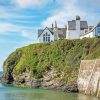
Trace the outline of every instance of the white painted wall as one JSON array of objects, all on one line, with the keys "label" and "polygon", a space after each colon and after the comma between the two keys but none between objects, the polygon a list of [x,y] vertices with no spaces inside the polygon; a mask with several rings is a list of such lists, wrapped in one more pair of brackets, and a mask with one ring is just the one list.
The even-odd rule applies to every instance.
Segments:
[{"label": "white painted wall", "polygon": [[91,38],[95,37],[95,33],[96,35],[95,30],[93,30],[93,31],[87,34],[80,37],[80,39],[85,38]]},{"label": "white painted wall", "polygon": [[79,32],[81,31],[80,28],[80,20],[76,20],[76,31],[79,36],[80,36],[81,33]]},{"label": "white painted wall", "polygon": [[40,44],[41,43],[45,42],[43,40],[43,35],[47,33],[50,34],[50,40],[51,42],[54,41],[54,35],[52,35],[52,34],[48,29],[47,27],[40,36],[39,39]]},{"label": "white painted wall", "polygon": [[66,32],[66,39],[80,39],[81,35],[84,34],[84,30],[80,30],[80,32],[79,32],[76,30],[70,30]]},{"label": "white painted wall", "polygon": [[[71,30],[67,30],[66,35],[66,39],[80,39],[81,35],[85,34],[84,33],[84,30],[80,30],[80,20],[76,20],[76,30]],[[68,27],[66,28],[68,29]]]},{"label": "white painted wall", "polygon": [[66,39],[78,39],[80,37],[79,34],[78,35],[76,30],[68,30],[67,32]]}]

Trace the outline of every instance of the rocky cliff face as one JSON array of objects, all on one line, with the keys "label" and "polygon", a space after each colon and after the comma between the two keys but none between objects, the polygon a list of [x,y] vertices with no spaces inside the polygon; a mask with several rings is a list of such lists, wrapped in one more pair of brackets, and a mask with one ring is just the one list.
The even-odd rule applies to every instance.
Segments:
[{"label": "rocky cliff face", "polygon": [[[36,87],[40,87],[54,89],[59,89],[65,91],[77,91],[77,84],[78,70],[81,62],[81,64],[80,72],[78,80],[79,89],[82,93],[83,92],[91,94],[96,93],[97,96],[99,94],[98,90],[99,86],[99,61],[82,61],[82,63],[81,60],[94,59],[100,58],[100,39],[94,38],[92,39],[72,40],[61,40],[50,43],[34,44],[24,47],[18,49],[11,54],[9,56],[5,61],[3,66],[4,72],[3,80],[5,83],[17,85],[21,86]],[[94,89],[89,91],[86,91],[90,89]],[[92,92],[94,93],[90,93],[91,92]],[[96,66],[95,64],[96,62]]]},{"label": "rocky cliff face", "polygon": [[77,83],[78,81],[78,87],[79,91],[85,94],[94,95],[98,97],[100,97],[100,59],[96,59],[98,60],[85,60],[81,61],[79,73]]},{"label": "rocky cliff face", "polygon": [[[38,78],[30,76],[29,72],[30,71],[26,69],[25,72],[24,72],[20,75],[13,75],[13,80],[12,84],[19,86],[24,86],[34,88],[40,88],[38,87],[49,89],[53,89],[60,90],[68,92],[76,92],[78,91],[77,84],[77,71],[74,70],[70,72],[69,80],[67,80],[67,84],[64,80],[64,75],[63,71],[62,73],[58,78],[58,75],[56,69],[55,70],[52,66],[52,68],[48,70],[43,73],[43,77],[42,78]],[[70,78],[74,78],[72,79],[70,81]]]}]

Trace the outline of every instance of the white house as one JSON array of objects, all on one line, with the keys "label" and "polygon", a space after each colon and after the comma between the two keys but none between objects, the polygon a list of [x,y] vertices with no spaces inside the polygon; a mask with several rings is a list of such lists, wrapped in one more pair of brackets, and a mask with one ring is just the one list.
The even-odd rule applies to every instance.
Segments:
[{"label": "white house", "polygon": [[43,29],[39,29],[38,32],[38,38],[40,43],[47,42],[52,42],[57,40],[66,38],[66,28],[59,28],[58,29],[57,24],[55,20],[55,24],[54,28],[52,23],[52,28],[45,27],[47,28]]},{"label": "white house", "polygon": [[76,20],[68,21],[67,30],[66,35],[66,39],[80,39],[81,35],[85,34],[84,33],[84,29],[88,29],[88,26],[87,21],[82,21],[80,20],[80,16],[76,16]]},{"label": "white house", "polygon": [[86,29],[84,33],[80,38],[80,39],[85,38],[91,38],[95,37],[100,38],[100,22],[98,23],[94,26],[89,26],[87,30]]},{"label": "white house", "polygon": [[66,38],[67,39],[81,39],[86,37],[89,38],[89,37],[91,38],[96,37],[100,38],[100,22],[98,23],[94,26],[88,26],[88,25],[87,21],[81,21],[80,16],[76,16],[76,20],[68,21],[68,23],[67,27],[63,28],[59,28],[58,29],[57,24],[55,20],[55,25],[52,24],[52,28],[45,27],[47,28],[43,29],[39,29],[38,32],[38,38],[40,43],[45,42],[53,42],[53,41]]}]

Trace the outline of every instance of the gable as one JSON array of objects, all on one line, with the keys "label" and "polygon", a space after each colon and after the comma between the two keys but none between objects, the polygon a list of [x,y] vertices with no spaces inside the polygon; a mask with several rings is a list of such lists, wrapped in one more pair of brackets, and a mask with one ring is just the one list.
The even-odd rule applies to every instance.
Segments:
[{"label": "gable", "polygon": [[48,32],[53,35],[53,31],[50,29],[46,27],[43,31],[43,29],[39,29],[38,32],[38,37],[40,37],[44,32],[45,34],[45,30],[48,34]]}]

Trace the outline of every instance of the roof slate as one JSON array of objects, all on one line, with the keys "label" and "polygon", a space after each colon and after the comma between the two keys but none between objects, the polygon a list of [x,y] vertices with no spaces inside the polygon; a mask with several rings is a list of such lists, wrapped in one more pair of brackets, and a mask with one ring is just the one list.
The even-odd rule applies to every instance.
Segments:
[{"label": "roof slate", "polygon": [[70,21],[68,21],[68,30],[76,30],[76,21],[74,20]]},{"label": "roof slate", "polygon": [[[52,28],[48,28],[49,31],[53,34],[58,34],[58,37],[62,39],[62,38],[66,38],[66,28],[57,28],[57,30],[55,32]],[[38,37],[40,37],[40,36],[43,32],[45,29],[43,30],[44,29],[39,29],[38,32]]]},{"label": "roof slate", "polygon": [[[68,21],[68,30],[76,30],[76,20],[71,20],[73,21]],[[88,26],[87,21],[80,21],[80,30],[83,30],[88,28]]]}]

